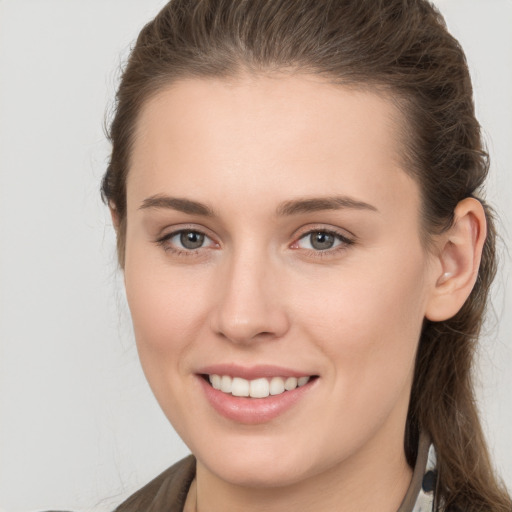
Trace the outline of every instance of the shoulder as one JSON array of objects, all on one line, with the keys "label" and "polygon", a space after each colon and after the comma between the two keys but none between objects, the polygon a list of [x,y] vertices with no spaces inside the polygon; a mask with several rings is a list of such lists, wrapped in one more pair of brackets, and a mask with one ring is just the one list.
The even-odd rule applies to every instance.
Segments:
[{"label": "shoulder", "polygon": [[114,510],[116,512],[182,512],[189,487],[195,476],[196,459],[191,455],[173,465],[143,487],[131,496]]}]

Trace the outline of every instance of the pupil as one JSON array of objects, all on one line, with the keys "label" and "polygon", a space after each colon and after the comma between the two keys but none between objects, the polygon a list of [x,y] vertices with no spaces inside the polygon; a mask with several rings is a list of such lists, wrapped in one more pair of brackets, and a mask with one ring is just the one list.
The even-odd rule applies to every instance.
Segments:
[{"label": "pupil", "polygon": [[204,242],[204,235],[200,233],[196,232],[189,231],[187,232],[182,232],[180,236],[180,241],[183,246],[188,249],[194,249],[198,248],[202,246]]},{"label": "pupil", "polygon": [[320,250],[324,250],[329,249],[333,246],[334,242],[334,236],[328,233],[322,232],[318,232],[310,235],[310,241],[313,248]]}]

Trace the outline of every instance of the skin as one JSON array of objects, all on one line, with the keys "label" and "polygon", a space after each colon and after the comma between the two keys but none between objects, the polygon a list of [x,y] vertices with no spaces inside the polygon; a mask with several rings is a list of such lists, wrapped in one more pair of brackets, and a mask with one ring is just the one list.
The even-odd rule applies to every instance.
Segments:
[{"label": "skin", "polygon": [[[149,383],[164,412],[198,460],[196,479],[186,507],[203,511],[327,511],[397,510],[412,477],[403,452],[404,429],[417,345],[424,317],[439,319],[459,309],[474,283],[485,223],[476,201],[461,206],[453,229],[437,241],[433,252],[426,252],[420,233],[420,192],[415,181],[401,169],[399,130],[401,119],[392,102],[381,95],[331,85],[313,76],[244,76],[232,81],[192,79],[175,83],[148,101],[138,121],[127,185],[127,215],[125,281],[141,363]],[[241,424],[219,415],[206,399],[197,377],[199,367],[229,362],[245,366],[271,363],[319,376],[297,404],[271,421],[254,425]],[[369,205],[363,209],[345,201],[344,207],[283,213],[283,206],[293,200],[342,197]],[[147,200],[165,195],[197,202],[210,209],[213,215],[186,212]],[[332,249],[315,250],[310,244],[310,230],[335,232],[340,237]],[[195,251],[180,246],[179,230],[188,229],[206,234],[204,245]]]}]

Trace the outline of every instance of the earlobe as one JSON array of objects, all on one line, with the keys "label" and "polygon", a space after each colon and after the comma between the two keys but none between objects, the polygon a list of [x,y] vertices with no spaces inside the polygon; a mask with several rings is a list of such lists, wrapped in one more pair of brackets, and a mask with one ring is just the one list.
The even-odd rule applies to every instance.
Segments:
[{"label": "earlobe", "polygon": [[459,311],[470,294],[477,279],[481,256],[486,236],[486,220],[484,208],[480,202],[473,198],[467,198],[460,202],[455,209],[453,226],[440,238],[440,244],[438,257],[440,265],[436,265],[436,269],[441,269],[437,276],[434,276],[434,283],[425,314],[426,318],[432,321],[443,321],[452,317]]}]

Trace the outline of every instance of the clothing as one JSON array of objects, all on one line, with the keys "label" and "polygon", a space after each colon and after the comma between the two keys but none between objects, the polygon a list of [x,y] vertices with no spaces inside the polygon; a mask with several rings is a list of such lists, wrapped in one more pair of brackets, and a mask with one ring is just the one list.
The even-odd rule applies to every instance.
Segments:
[{"label": "clothing", "polygon": [[[191,455],[175,464],[138,491],[116,508],[115,512],[182,512],[189,488],[195,476],[196,459]],[[435,451],[427,437],[422,436],[419,443],[418,454],[411,483],[402,503],[397,512],[434,512],[434,495],[436,484],[436,462]]]},{"label": "clothing", "polygon": [[189,488],[195,476],[196,459],[191,455],[173,465],[130,497],[124,502],[116,508],[114,512],[182,512],[186,499]]}]

